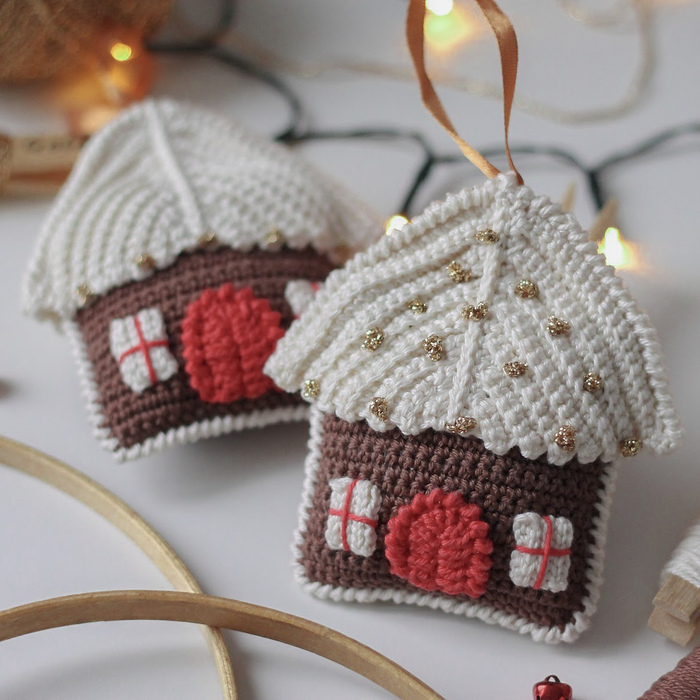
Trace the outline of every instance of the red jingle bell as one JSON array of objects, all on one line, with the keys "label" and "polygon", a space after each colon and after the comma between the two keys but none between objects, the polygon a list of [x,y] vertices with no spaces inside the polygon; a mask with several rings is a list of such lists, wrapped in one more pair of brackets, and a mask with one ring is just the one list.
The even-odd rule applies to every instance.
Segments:
[{"label": "red jingle bell", "polygon": [[544,680],[534,685],[533,690],[533,694],[534,700],[572,700],[573,694],[571,686],[565,683],[560,682],[559,678],[554,675],[550,675]]}]

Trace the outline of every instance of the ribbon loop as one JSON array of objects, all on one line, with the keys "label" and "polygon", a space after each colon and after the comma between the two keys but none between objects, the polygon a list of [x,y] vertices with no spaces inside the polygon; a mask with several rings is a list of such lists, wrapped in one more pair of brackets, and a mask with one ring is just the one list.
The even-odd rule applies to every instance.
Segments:
[{"label": "ribbon loop", "polygon": [[[425,62],[424,24],[426,11],[425,0],[409,0],[409,4],[406,23],[406,39],[419,82],[423,103],[430,113],[455,141],[466,158],[475,165],[489,178],[501,174],[499,170],[473,147],[460,137],[445,110],[427,73]],[[493,0],[475,0],[487,20],[497,38],[501,63],[503,88],[505,151],[510,167],[515,173],[521,185],[522,179],[513,162],[509,146],[508,137],[509,125],[517,75],[518,53],[517,40],[513,26],[508,18]]]}]

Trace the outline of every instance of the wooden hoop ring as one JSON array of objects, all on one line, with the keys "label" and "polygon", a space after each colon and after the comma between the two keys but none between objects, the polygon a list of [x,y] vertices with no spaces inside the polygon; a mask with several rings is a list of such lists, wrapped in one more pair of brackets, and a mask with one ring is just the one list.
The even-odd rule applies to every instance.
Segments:
[{"label": "wooden hoop ring", "polygon": [[282,642],[317,654],[360,674],[403,700],[445,700],[441,696],[403,668],[372,649],[334,630],[308,620],[279,611],[230,599],[195,593],[172,591],[132,590],[125,591],[88,593],[45,600],[0,612],[0,641],[44,630],[93,622],[133,620],[165,620],[195,623],[242,632]]},{"label": "wooden hoop ring", "polygon": [[279,611],[230,599],[205,595],[189,569],[162,537],[121,499],[79,471],[35,449],[0,436],[0,462],[45,482],[82,502],[124,532],[158,567],[179,591],[123,591],[88,593],[39,601],[0,612],[0,641],[44,630],[90,622],[126,620],[164,620],[188,622],[203,625],[215,659],[226,700],[237,700],[237,693],[229,655],[219,628],[243,632],[289,644],[331,660],[367,678],[402,700],[445,700],[439,694],[400,666],[374,650],[341,633],[311,621]]},{"label": "wooden hoop ring", "polygon": [[[195,593],[203,592],[198,582],[185,564],[159,533],[117,496],[81,472],[50,456],[21,443],[0,436],[0,463],[25,473],[50,485],[83,503],[115,526],[134,542],[155,564],[177,590]],[[238,696],[230,656],[221,632],[212,628],[204,628],[204,633],[215,661],[225,700],[237,700]]]}]

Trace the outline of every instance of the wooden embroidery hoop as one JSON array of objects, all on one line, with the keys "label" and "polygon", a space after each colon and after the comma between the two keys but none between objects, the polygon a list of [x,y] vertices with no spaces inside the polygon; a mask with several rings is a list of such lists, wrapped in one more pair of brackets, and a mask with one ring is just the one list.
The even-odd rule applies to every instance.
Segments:
[{"label": "wooden embroidery hoop", "polygon": [[178,590],[174,591],[117,591],[80,594],[36,602],[0,612],[0,641],[44,630],[90,622],[126,620],[169,620],[203,624],[217,667],[225,700],[237,700],[238,696],[229,655],[219,627],[275,640],[309,651],[335,662],[365,677],[403,700],[443,700],[441,696],[403,668],[372,649],[341,633],[308,620],[279,611],[230,599],[205,595],[193,575],[167,542],[142,518],[121,499],[79,471],[37,450],[0,436],[0,462],[53,486],[86,505],[124,532],[158,567]]},{"label": "wooden embroidery hoop", "polygon": [[[200,594],[202,590],[192,573],[163,537],[121,499],[81,472],[46,454],[25,445],[0,436],[0,463],[36,478],[67,494],[90,508],[114,525],[135,543],[155,564],[177,590]],[[220,631],[210,628],[203,630],[216,664],[222,688],[222,694],[225,700],[236,700],[238,696],[230,656]]]}]

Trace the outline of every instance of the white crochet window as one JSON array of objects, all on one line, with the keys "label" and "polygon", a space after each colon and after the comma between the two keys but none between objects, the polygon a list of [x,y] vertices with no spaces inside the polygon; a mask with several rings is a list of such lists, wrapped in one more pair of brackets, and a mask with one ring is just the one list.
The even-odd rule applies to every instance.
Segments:
[{"label": "white crochet window", "polygon": [[565,517],[542,516],[533,512],[516,515],[513,525],[513,530],[516,546],[511,555],[510,568],[510,578],[516,586],[560,592],[567,588],[570,563],[571,547],[573,539],[573,527],[570,521]]},{"label": "white crochet window", "polygon": [[177,362],[170,351],[163,318],[159,308],[145,308],[138,311],[136,315],[111,320],[109,332],[111,352],[118,364],[123,381],[135,392],[140,393],[157,382],[166,380],[173,376],[178,370]]},{"label": "white crochet window", "polygon": [[375,551],[377,519],[381,502],[380,489],[367,480],[353,479],[346,477],[330,480],[331,494],[328,520],[325,535],[328,546],[333,549],[348,551],[361,556],[368,557]]}]

